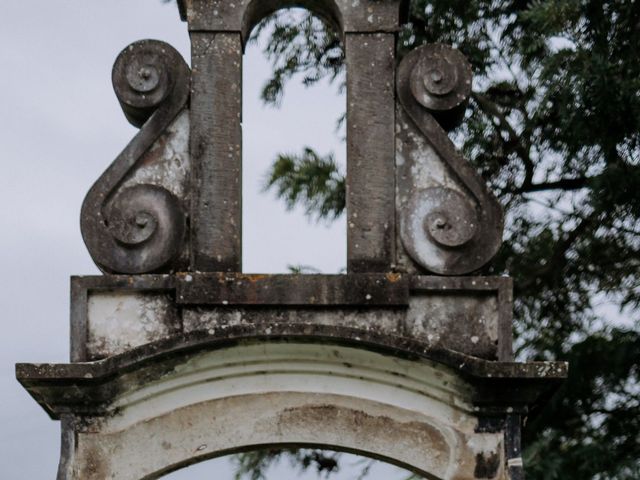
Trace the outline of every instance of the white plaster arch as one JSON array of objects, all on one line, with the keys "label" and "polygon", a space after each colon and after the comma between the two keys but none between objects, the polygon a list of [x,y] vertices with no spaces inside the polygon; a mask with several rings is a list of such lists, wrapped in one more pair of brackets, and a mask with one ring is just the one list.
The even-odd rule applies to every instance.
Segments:
[{"label": "white plaster arch", "polygon": [[90,421],[77,432],[67,450],[71,455],[60,478],[67,480],[150,480],[188,465],[226,454],[267,446],[322,447],[378,458],[416,472],[432,480],[474,480],[478,457],[496,465],[495,476],[483,478],[504,479],[502,433],[477,433],[477,422],[471,402],[472,388],[448,368],[429,360],[408,360],[352,347],[289,341],[243,344],[187,355],[161,374],[138,371],[121,374],[118,383],[127,386],[109,406],[110,413]]}]

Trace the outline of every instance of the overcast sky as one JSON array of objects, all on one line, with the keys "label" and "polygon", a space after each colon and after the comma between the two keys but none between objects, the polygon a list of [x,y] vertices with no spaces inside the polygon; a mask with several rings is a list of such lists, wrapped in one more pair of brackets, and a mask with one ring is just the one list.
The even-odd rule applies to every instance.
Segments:
[{"label": "overcast sky", "polygon": [[[15,362],[68,362],[69,275],[98,273],[82,242],[79,227],[79,210],[86,191],[137,132],[125,120],[111,87],[111,70],[115,57],[127,44],[146,37],[168,41],[189,61],[189,41],[185,24],[180,21],[176,6],[155,0],[3,0],[0,15],[0,226],[2,333],[0,337],[0,478],[10,480],[49,480],[55,477],[59,452],[59,423],[50,420],[14,379]],[[273,195],[260,192],[264,174],[275,154],[280,151],[298,151],[307,144],[323,154],[335,151],[339,160],[344,162],[344,146],[334,128],[346,100],[336,95],[336,87],[325,85],[307,91],[297,84],[288,89],[281,110],[263,106],[258,98],[260,88],[270,70],[257,45],[248,50],[244,65],[244,269],[248,272],[284,272],[289,264],[311,264],[331,274],[339,271],[345,264],[345,226],[342,220],[330,226],[311,223],[299,212],[286,212]],[[220,459],[186,469],[166,477],[171,479],[232,478],[227,459]],[[370,478],[390,478],[390,467],[384,467]],[[272,478],[298,478],[279,470]]]}]

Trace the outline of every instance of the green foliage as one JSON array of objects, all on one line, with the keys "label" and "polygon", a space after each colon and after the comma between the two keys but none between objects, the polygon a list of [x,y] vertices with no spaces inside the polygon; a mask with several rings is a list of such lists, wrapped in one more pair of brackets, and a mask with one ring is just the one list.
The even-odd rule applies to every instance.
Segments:
[{"label": "green foliage", "polygon": [[[401,30],[399,56],[428,41],[455,45],[470,59],[475,75],[473,96],[463,124],[451,135],[503,202],[507,213],[506,242],[493,263],[484,273],[509,273],[515,280],[516,345],[520,359],[561,359],[571,361],[570,378],[540,416],[526,425],[525,438],[528,479],[630,480],[640,478],[640,338],[638,316],[640,301],[640,64],[636,59],[640,44],[640,2],[629,0],[416,0],[411,3],[410,22]],[[263,93],[264,101],[275,104],[282,97],[287,82],[298,75],[309,86],[322,78],[343,79],[343,58],[336,35],[308,15],[285,26],[286,13],[260,27],[271,36],[265,52],[274,64],[274,73]],[[331,157],[321,157],[308,147],[299,155],[280,155],[269,174],[266,188],[274,188],[289,208],[300,203],[311,217],[333,219],[344,213],[344,177]],[[611,320],[620,312],[624,320]]]},{"label": "green foliage", "polygon": [[271,466],[286,461],[301,474],[309,470],[315,470],[318,474],[328,477],[332,473],[338,473],[341,453],[312,449],[270,449],[250,452],[232,457],[233,461],[236,465],[235,480],[266,480],[266,470]]},{"label": "green foliage", "polygon": [[261,22],[252,33],[250,41],[255,42],[267,29],[271,39],[263,51],[272,62],[273,74],[261,91],[261,98],[265,103],[278,105],[283,95],[286,82],[298,74],[302,76],[301,82],[306,86],[310,86],[327,77],[331,82],[341,78],[341,87],[344,83],[343,69],[344,54],[339,37],[320,20],[309,13],[295,14],[288,10],[280,10],[271,16],[269,21]]},{"label": "green foliage", "polygon": [[[317,449],[265,449],[232,456],[232,462],[236,465],[234,480],[267,480],[268,468],[286,462],[296,471],[300,474],[313,470],[320,478],[331,478],[332,475],[340,472],[340,466],[349,462],[343,453]],[[358,473],[352,480],[365,480],[376,463],[376,460],[361,457],[349,463]],[[423,478],[408,472],[403,476],[397,480],[418,480]]]},{"label": "green foliage", "polygon": [[638,387],[640,368],[640,333],[613,328],[605,333],[595,333],[572,345],[562,357],[571,363],[571,368],[580,374],[571,375],[549,407],[529,425],[529,431],[540,432],[534,436],[529,434],[526,454],[528,478],[560,479],[567,478],[567,472],[571,472],[571,478],[612,478],[628,480],[640,478],[640,394]]},{"label": "green foliage", "polygon": [[269,172],[265,184],[265,190],[275,188],[278,196],[284,200],[289,210],[298,204],[302,205],[309,216],[315,216],[319,219],[323,218],[334,219],[341,215],[345,207],[345,177],[340,172],[332,154],[323,158],[307,146],[300,155],[290,154],[279,154]]},{"label": "green foliage", "polygon": [[287,266],[290,273],[295,274],[317,274],[322,273],[318,269],[312,266],[300,264],[292,265],[291,264]]}]

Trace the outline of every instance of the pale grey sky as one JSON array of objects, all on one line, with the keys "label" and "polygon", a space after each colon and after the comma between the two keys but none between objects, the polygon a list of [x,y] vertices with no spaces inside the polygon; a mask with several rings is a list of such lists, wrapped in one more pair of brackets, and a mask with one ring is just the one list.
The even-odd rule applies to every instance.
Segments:
[{"label": "pale grey sky", "polygon": [[[0,12],[0,139],[0,226],[2,333],[0,337],[0,480],[42,480],[54,478],[59,454],[59,423],[50,420],[14,379],[14,362],[68,362],[68,276],[76,274],[98,274],[80,238],[79,209],[88,188],[137,132],[126,122],[111,88],[111,69],[116,55],[131,42],[148,37],[170,42],[189,61],[189,42],[185,23],[180,22],[176,6],[155,0],[3,0]],[[344,97],[338,97],[334,86],[322,85],[309,91],[294,83],[287,91],[281,111],[262,106],[258,98],[260,85],[266,80],[270,68],[255,45],[245,57],[244,142],[245,272],[284,272],[288,264],[311,264],[327,272],[338,272],[345,264],[345,221],[340,221],[331,226],[310,224],[300,212],[285,212],[282,204],[260,190],[264,173],[277,151],[298,151],[307,144],[323,154],[335,150],[338,159],[344,162],[344,147],[334,129],[335,121],[344,108]],[[220,458],[165,477],[175,479],[232,478],[227,460]],[[391,478],[391,466],[381,469],[370,478]],[[275,472],[278,479],[298,478],[283,468]]]}]

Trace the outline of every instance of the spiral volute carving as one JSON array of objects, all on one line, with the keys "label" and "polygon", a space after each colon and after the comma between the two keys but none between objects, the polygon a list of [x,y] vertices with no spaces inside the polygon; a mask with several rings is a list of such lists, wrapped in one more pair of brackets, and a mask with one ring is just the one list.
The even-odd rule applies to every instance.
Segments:
[{"label": "spiral volute carving", "polygon": [[452,189],[435,187],[426,190],[420,195],[429,200],[422,202],[424,210],[422,217],[424,218],[424,230],[431,239],[442,247],[454,248],[463,246],[473,239],[478,229],[478,217],[474,208],[462,194]]},{"label": "spiral volute carving", "polygon": [[[501,207],[478,175],[456,150],[445,130],[455,127],[463,117],[471,92],[472,74],[470,65],[459,51],[445,45],[433,44],[423,46],[409,53],[403,60],[398,69],[398,97],[406,115],[427,140],[440,162],[447,166],[445,177],[438,184],[432,175],[426,180],[414,172],[421,170],[408,161],[400,178],[407,179],[400,183],[401,196],[407,199],[400,212],[400,233],[406,251],[417,264],[434,273],[454,275],[468,273],[481,267],[491,259],[501,244],[503,219]],[[410,159],[429,157],[422,146],[420,151],[405,155]]]},{"label": "spiral volute carving", "polygon": [[173,56],[161,42],[143,41],[134,43],[121,52],[115,62],[112,73],[112,80],[115,93],[127,118],[134,126],[141,127],[166,99],[174,87],[175,75],[170,74],[173,67],[170,63]]},{"label": "spiral volute carving", "polygon": [[445,129],[450,129],[457,125],[462,118],[471,93],[472,73],[470,65],[459,51],[438,43],[422,47],[420,56],[413,68],[410,75],[410,89],[414,99],[425,108],[430,111]]},{"label": "spiral volute carving", "polygon": [[111,265],[134,272],[156,271],[169,262],[175,254],[176,247],[182,243],[185,233],[185,222],[180,201],[164,188],[152,185],[138,185],[122,189],[108,209],[105,216],[108,220],[109,230],[112,237],[122,248],[115,248]]},{"label": "spiral volute carving", "polygon": [[115,93],[128,120],[142,129],[89,191],[82,208],[81,225],[84,240],[94,261],[104,272],[132,274],[170,271],[183,246],[186,232],[186,215],[181,200],[161,185],[143,184],[123,186],[124,182],[136,168],[138,160],[146,153],[186,105],[188,99],[190,71],[180,54],[169,45],[161,41],[145,40],[130,45],[116,59],[112,76]]}]

